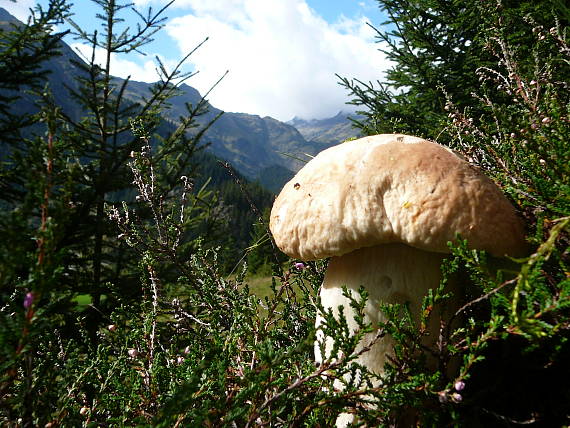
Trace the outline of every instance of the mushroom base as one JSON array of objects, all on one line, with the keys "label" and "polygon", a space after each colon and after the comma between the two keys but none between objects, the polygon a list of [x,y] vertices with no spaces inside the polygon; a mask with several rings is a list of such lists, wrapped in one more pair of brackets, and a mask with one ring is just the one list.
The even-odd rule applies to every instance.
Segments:
[{"label": "mushroom base", "polygon": [[[349,328],[354,332],[359,327],[350,313],[350,300],[343,296],[342,287],[346,286],[354,298],[358,298],[358,289],[363,285],[369,294],[365,309],[366,321],[376,325],[386,319],[379,308],[381,303],[409,303],[410,310],[417,321],[419,317],[422,300],[430,288],[438,287],[441,277],[440,267],[445,255],[421,250],[402,244],[385,244],[377,246],[360,249],[345,255],[331,258],[320,293],[322,305],[326,308],[333,308],[333,313],[338,314],[338,306],[343,305]],[[378,374],[382,373],[389,356],[393,353],[394,340],[386,335],[374,344],[371,349],[358,357],[358,362]],[[430,333],[423,342],[427,345],[432,345],[437,341],[439,333],[439,314],[434,314],[428,328]],[[315,358],[318,363],[324,361],[317,342],[323,339],[323,332],[318,329],[315,347]],[[356,352],[369,345],[376,335],[374,332],[366,335],[358,346]],[[330,352],[334,338],[326,337],[325,356],[330,359]],[[449,314],[442,314],[448,318],[456,308],[453,302],[445,308]],[[317,327],[323,322],[322,316],[318,314],[316,322]]]}]

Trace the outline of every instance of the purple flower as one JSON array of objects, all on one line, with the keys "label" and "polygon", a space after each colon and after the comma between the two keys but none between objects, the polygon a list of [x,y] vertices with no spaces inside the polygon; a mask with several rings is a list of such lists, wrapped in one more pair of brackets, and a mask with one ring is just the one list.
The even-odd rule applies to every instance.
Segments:
[{"label": "purple flower", "polygon": [[465,388],[465,384],[464,382],[459,380],[455,382],[454,387],[456,391],[460,392]]},{"label": "purple flower", "polygon": [[305,265],[303,264],[304,263],[298,262],[294,264],[294,267],[299,270],[301,270],[305,269]]},{"label": "purple flower", "polygon": [[31,292],[28,292],[25,297],[23,304],[24,308],[26,309],[30,308],[33,303],[35,295]]}]

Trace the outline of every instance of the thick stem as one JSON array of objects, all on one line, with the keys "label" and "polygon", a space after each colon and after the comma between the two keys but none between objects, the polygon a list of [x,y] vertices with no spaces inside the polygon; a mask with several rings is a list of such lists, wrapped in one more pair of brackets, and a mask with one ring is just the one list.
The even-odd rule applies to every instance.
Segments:
[{"label": "thick stem", "polygon": [[[354,298],[358,299],[358,288],[363,285],[370,295],[364,309],[366,320],[374,325],[386,319],[379,308],[381,302],[388,303],[402,303],[409,302],[411,312],[415,318],[419,318],[422,300],[430,288],[437,288],[441,279],[440,267],[445,254],[428,252],[400,244],[386,244],[360,249],[346,255],[331,258],[320,293],[321,301],[325,308],[334,308],[334,313],[338,313],[338,306],[343,305],[349,327],[353,332],[359,327],[351,314],[350,301],[342,294],[342,287],[346,286]],[[376,373],[381,374],[388,356],[392,354],[393,340],[389,337],[384,337],[374,344],[370,350],[358,357],[358,361]],[[432,321],[428,343],[437,342],[439,325]],[[376,331],[365,336],[357,348],[356,352],[369,344],[376,335]],[[318,344],[315,344],[315,356],[317,363],[323,360]],[[326,353],[330,352],[333,339],[327,338]],[[322,316],[318,315],[316,322],[317,327],[323,322]]]}]

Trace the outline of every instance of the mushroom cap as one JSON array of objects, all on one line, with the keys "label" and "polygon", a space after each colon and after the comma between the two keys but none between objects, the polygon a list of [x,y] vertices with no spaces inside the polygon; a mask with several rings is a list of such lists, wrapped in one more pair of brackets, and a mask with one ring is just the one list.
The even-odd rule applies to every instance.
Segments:
[{"label": "mushroom cap", "polygon": [[382,134],[346,142],[323,151],[305,165],[284,187],[275,201],[271,212],[270,227],[277,245],[286,255],[303,260],[311,260],[346,254],[360,248],[387,243],[403,243],[423,250],[445,253],[449,252],[447,242],[456,240],[457,234],[468,241],[471,248],[483,250],[497,256],[519,256],[525,254],[524,226],[513,207],[497,186],[477,168],[471,165],[449,149],[417,137],[395,134]]}]

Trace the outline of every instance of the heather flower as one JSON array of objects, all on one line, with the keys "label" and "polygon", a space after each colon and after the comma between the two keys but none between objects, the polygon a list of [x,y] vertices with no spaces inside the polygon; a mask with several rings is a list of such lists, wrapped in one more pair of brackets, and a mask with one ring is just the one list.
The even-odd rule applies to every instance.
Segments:
[{"label": "heather flower", "polygon": [[35,295],[31,292],[28,292],[25,297],[23,304],[24,308],[26,309],[30,308],[33,303]]},{"label": "heather flower", "polygon": [[294,264],[294,267],[299,270],[301,270],[305,269],[306,266],[302,263],[300,262],[298,262]]},{"label": "heather flower", "polygon": [[464,382],[459,380],[460,381],[456,381],[454,385],[455,390],[459,392],[463,390],[465,388],[465,384]]},{"label": "heather flower", "polygon": [[110,332],[112,332],[116,331],[117,327],[116,325],[112,324],[110,325],[108,325],[107,328]]},{"label": "heather flower", "polygon": [[128,352],[129,357],[134,358],[136,358],[138,355],[138,351],[135,349],[129,349]]}]

